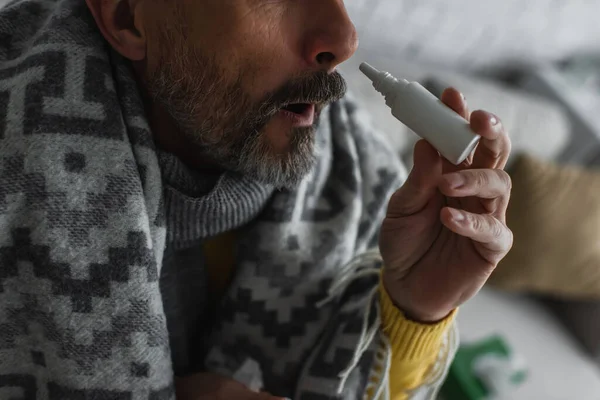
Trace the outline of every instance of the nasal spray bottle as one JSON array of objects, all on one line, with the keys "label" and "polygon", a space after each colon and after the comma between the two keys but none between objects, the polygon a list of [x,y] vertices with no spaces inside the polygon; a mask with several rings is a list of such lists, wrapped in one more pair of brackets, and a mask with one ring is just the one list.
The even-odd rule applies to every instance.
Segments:
[{"label": "nasal spray bottle", "polygon": [[388,73],[380,71],[366,63],[362,63],[360,69],[373,83],[374,88],[385,97],[387,106],[391,108],[392,115],[409,128],[436,148],[442,156],[455,165],[462,163],[472,152],[478,144],[480,137],[472,131],[467,121],[452,110],[417,82],[409,82],[403,79],[398,80]]}]

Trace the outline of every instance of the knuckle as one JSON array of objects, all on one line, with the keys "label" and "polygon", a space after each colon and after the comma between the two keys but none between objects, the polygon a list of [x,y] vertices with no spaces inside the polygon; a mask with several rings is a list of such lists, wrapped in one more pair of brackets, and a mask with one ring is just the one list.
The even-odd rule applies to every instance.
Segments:
[{"label": "knuckle", "polygon": [[489,186],[490,182],[490,176],[488,172],[489,171],[483,170],[482,171],[478,171],[476,174],[476,181],[478,186],[482,188],[485,187]]},{"label": "knuckle", "polygon": [[503,136],[504,138],[504,144],[506,151],[510,154],[512,150],[512,141],[509,134],[505,131]]},{"label": "knuckle", "polygon": [[468,219],[471,226],[474,231],[478,232],[482,232],[484,229],[484,224],[483,224],[480,216],[479,216],[468,214]]},{"label": "knuckle", "polygon": [[483,147],[482,149],[486,157],[490,159],[495,162],[499,160],[503,157],[503,151],[499,148],[494,147],[494,148],[487,147]]},{"label": "knuckle", "polygon": [[500,182],[503,188],[507,189],[509,192],[512,188],[512,180],[510,176],[506,171],[502,170],[494,170],[498,176]]},{"label": "knuckle", "polygon": [[497,221],[495,223],[491,224],[491,229],[492,237],[496,240],[502,240],[505,235],[505,231],[504,226]]},{"label": "knuckle", "polygon": [[512,231],[512,230],[507,227],[504,229],[506,230],[507,238],[507,253],[512,248],[514,241],[514,235]]}]

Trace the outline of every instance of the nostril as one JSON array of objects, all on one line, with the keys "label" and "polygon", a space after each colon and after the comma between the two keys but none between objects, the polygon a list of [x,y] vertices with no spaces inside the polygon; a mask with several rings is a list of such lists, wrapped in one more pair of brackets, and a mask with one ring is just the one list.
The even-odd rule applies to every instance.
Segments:
[{"label": "nostril", "polygon": [[317,53],[316,59],[317,63],[321,65],[326,64],[332,63],[335,59],[335,55],[333,53],[329,52],[322,52],[318,54]]}]

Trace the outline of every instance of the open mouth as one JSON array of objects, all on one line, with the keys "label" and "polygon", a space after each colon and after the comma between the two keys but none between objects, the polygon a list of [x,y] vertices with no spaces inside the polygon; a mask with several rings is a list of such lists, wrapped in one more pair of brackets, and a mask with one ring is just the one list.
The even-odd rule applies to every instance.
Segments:
[{"label": "open mouth", "polygon": [[311,104],[305,103],[297,103],[295,104],[290,104],[284,107],[283,106],[283,110],[296,114],[300,115],[304,115],[308,109],[308,108],[312,106]]},{"label": "open mouth", "polygon": [[316,108],[315,104],[307,103],[295,103],[289,104],[281,108],[280,114],[286,118],[292,121],[293,126],[298,127],[303,127],[312,126],[315,120]]}]

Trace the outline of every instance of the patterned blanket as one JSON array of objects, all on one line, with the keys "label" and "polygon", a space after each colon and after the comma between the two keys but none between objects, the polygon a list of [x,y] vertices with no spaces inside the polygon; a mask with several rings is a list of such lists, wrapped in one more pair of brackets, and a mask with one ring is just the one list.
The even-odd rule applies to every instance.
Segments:
[{"label": "patterned blanket", "polygon": [[[357,399],[364,393],[377,351],[385,348],[378,321],[376,258],[359,257],[375,245],[388,198],[404,179],[404,169],[384,141],[372,131],[364,116],[347,98],[324,110],[318,136],[319,164],[295,191],[279,191],[228,173],[211,193],[199,200],[172,195],[177,190],[164,181],[164,167],[159,160],[138,89],[127,62],[108,48],[82,0],[18,0],[0,10],[0,398],[69,400],[74,399],[105,399],[154,400],[173,399],[173,360],[165,310],[169,310],[159,284],[167,248],[185,227],[186,221],[176,219],[179,202],[199,205],[198,221],[226,211],[202,206],[208,200],[223,195],[243,198],[256,213],[240,234],[236,274],[207,345],[212,349],[205,364],[208,368],[234,376],[249,359],[258,363],[266,390],[298,400]],[[204,239],[200,232],[193,240]]]}]

